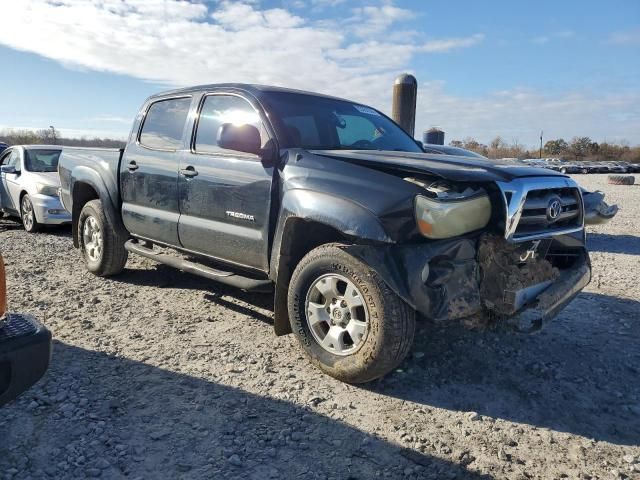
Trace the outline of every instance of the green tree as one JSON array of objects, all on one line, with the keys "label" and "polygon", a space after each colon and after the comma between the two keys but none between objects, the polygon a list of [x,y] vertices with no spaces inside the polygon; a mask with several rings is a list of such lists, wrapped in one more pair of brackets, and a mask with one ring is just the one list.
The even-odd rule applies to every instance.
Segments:
[{"label": "green tree", "polygon": [[569,146],[564,139],[560,138],[561,139],[551,140],[547,141],[544,146],[544,150],[547,154],[552,155],[560,155],[564,153],[568,150]]},{"label": "green tree", "polygon": [[569,151],[575,156],[576,160],[586,156],[590,152],[592,141],[589,137],[574,137],[571,142],[569,146]]}]

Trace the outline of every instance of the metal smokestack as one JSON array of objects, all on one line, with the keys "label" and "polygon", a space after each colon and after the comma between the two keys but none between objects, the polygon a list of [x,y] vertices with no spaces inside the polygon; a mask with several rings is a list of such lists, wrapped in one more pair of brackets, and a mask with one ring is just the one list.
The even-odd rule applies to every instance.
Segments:
[{"label": "metal smokestack", "polygon": [[415,128],[416,98],[417,100],[417,80],[413,75],[407,74],[401,74],[395,80],[393,88],[392,109],[392,119],[401,126],[409,135],[414,136]]}]

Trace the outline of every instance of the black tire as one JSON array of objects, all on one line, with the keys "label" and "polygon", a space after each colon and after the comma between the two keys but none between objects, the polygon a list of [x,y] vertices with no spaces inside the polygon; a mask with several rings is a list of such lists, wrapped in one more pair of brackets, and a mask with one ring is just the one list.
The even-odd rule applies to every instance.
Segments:
[{"label": "black tire", "polygon": [[[118,274],[123,270],[128,258],[128,252],[124,249],[124,244],[127,238],[118,235],[113,228],[109,225],[103,209],[100,200],[92,200],[85,204],[79,216],[78,225],[78,236],[81,250],[88,270],[92,273],[98,276],[109,276]],[[100,246],[99,251],[92,257],[88,250],[84,233],[87,222],[95,223],[101,233],[101,241],[96,240],[96,244]]]},{"label": "black tire", "polygon": [[20,200],[20,216],[22,224],[26,232],[31,233],[37,233],[42,229],[42,225],[37,221],[33,207],[32,202],[28,194],[25,193]]},{"label": "black tire", "polygon": [[626,175],[609,175],[607,180],[609,184],[618,185],[634,185],[635,181],[635,177],[634,176]]},{"label": "black tire", "polygon": [[[358,259],[347,253],[337,244],[327,244],[312,250],[300,262],[293,273],[289,287],[288,308],[292,329],[311,363],[327,374],[341,381],[354,384],[368,382],[384,376],[400,364],[412,346],[415,328],[415,311],[391,290],[375,271]],[[347,355],[337,355],[322,347],[312,332],[308,319],[306,301],[311,288],[321,277],[334,274],[344,277],[356,286],[363,298],[368,316],[368,330],[357,351]]]}]

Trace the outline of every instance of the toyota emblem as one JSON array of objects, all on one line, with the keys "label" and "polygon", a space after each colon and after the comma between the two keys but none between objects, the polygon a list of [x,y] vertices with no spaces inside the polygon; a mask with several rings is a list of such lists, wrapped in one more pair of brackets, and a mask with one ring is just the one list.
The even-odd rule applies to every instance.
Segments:
[{"label": "toyota emblem", "polygon": [[550,221],[554,221],[558,219],[562,210],[562,205],[559,199],[555,198],[550,201],[547,208],[547,217]]}]

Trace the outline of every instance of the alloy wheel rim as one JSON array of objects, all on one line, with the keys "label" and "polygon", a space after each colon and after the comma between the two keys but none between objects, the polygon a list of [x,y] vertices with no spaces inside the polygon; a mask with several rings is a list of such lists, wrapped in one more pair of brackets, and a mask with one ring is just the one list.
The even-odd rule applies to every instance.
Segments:
[{"label": "alloy wheel rim", "polygon": [[332,273],[324,275],[315,280],[310,287],[307,294],[305,304],[306,319],[310,330],[317,343],[325,350],[333,354],[343,356],[350,355],[358,351],[365,342],[369,329],[369,316],[363,295],[353,282],[341,275]]},{"label": "alloy wheel rim", "polygon": [[97,221],[93,216],[88,216],[84,223],[83,230],[83,243],[85,252],[89,259],[95,262],[100,260],[101,258],[103,246],[103,239],[102,232]]},{"label": "alloy wheel rim", "polygon": [[33,215],[33,208],[31,203],[26,195],[22,200],[22,218],[23,224],[26,230],[31,230],[34,224]]}]

